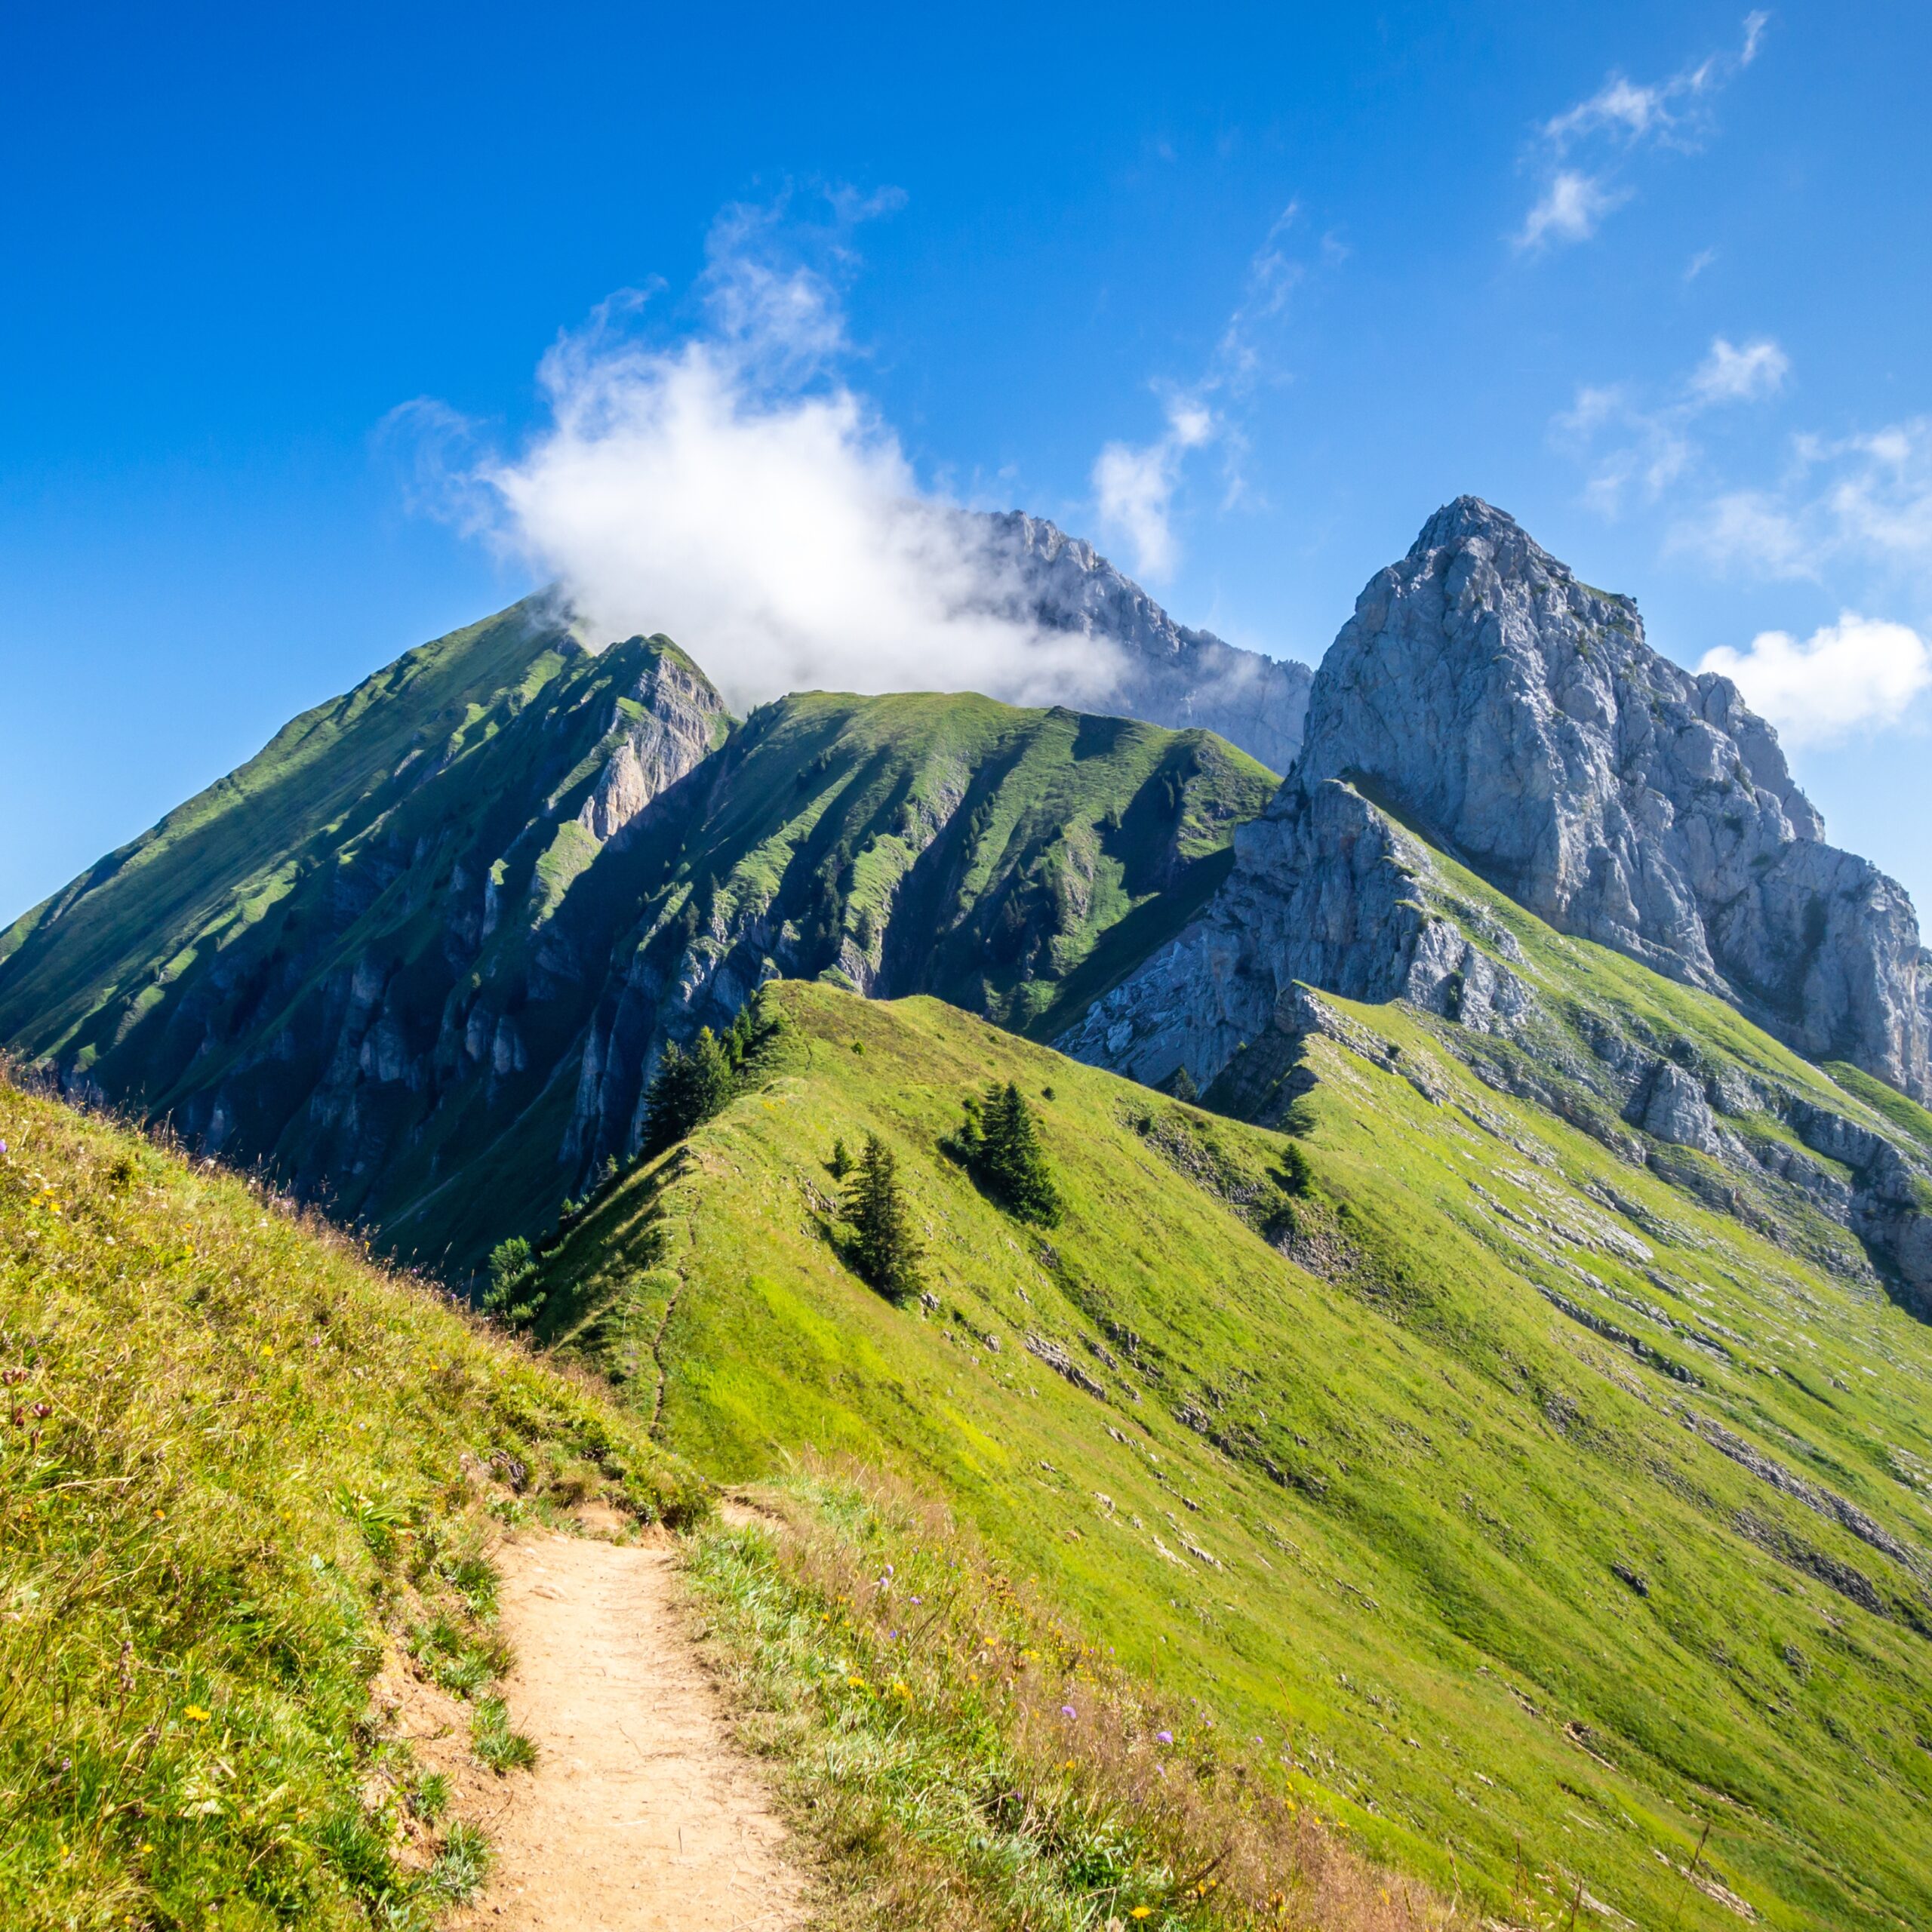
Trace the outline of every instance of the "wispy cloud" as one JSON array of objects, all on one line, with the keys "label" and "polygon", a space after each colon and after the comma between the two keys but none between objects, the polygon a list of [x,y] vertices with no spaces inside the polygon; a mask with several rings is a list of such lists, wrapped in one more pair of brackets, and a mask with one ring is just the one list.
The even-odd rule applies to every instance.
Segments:
[{"label": "wispy cloud", "polygon": [[1804,641],[1780,630],[1761,632],[1743,651],[1724,646],[1706,653],[1697,669],[1730,676],[1752,706],[1777,726],[1788,745],[1804,746],[1838,743],[1856,734],[1901,723],[1914,701],[1932,686],[1932,650],[1917,632],[1904,624],[1868,619],[1849,611]]},{"label": "wispy cloud", "polygon": [[1552,242],[1574,242],[1590,238],[1604,216],[1629,198],[1630,190],[1609,189],[1598,177],[1576,169],[1562,168],[1550,177],[1541,195],[1530,210],[1517,238],[1519,247],[1533,249]]},{"label": "wispy cloud", "polygon": [[[1179,562],[1180,547],[1174,526],[1174,507],[1187,455],[1213,444],[1221,450],[1225,478],[1224,503],[1239,500],[1246,491],[1241,460],[1246,445],[1230,407],[1273,374],[1271,338],[1311,271],[1309,257],[1291,250],[1287,239],[1302,220],[1299,202],[1291,202],[1281,212],[1248,261],[1241,291],[1201,375],[1185,386],[1156,385],[1164,399],[1164,429],[1149,443],[1109,441],[1094,461],[1091,480],[1103,534],[1124,539],[1132,547],[1135,570],[1152,579],[1167,577]],[[1337,267],[1348,251],[1334,235],[1322,235],[1311,251],[1322,266]]]},{"label": "wispy cloud", "polygon": [[1755,11],[1746,17],[1736,48],[1706,55],[1660,81],[1642,84],[1614,72],[1594,94],[1545,121],[1537,130],[1530,162],[1541,184],[1513,243],[1527,253],[1589,239],[1607,214],[1631,198],[1633,191],[1617,178],[1629,156],[1644,148],[1694,151],[1712,131],[1712,103],[1726,85],[1756,58],[1769,17]]},{"label": "wispy cloud", "polygon": [[1212,414],[1197,402],[1177,400],[1170,404],[1166,432],[1152,443],[1138,446],[1115,441],[1105,445],[1094,463],[1091,479],[1102,528],[1124,535],[1134,548],[1136,568],[1149,577],[1163,577],[1171,573],[1177,550],[1171,522],[1172,503],[1183,455],[1214,440],[1217,423]]},{"label": "wispy cloud", "polygon": [[1558,441],[1586,457],[1591,466],[1585,499],[1602,515],[1616,516],[1633,493],[1653,503],[1691,472],[1700,454],[1692,427],[1712,409],[1762,400],[1782,389],[1791,374],[1790,359],[1777,342],[1763,337],[1738,345],[1718,335],[1697,368],[1661,398],[1645,397],[1631,385],[1586,386],[1579,388],[1571,408],[1555,417],[1552,426]]},{"label": "wispy cloud", "polygon": [[1932,417],[1921,417],[1844,438],[1797,437],[1785,473],[1772,485],[1721,491],[1681,518],[1669,539],[1670,548],[1697,555],[1713,569],[1737,574],[1791,578],[1817,577],[1828,565],[1859,565],[1881,583],[1906,585],[1919,595],[1932,597]]},{"label": "wispy cloud", "polygon": [[440,405],[412,405],[401,419],[428,459],[420,473],[455,519],[564,585],[591,644],[662,630],[688,647],[737,705],[799,689],[974,689],[1021,702],[1099,701],[1115,681],[1118,660],[1106,646],[1031,622],[1018,589],[973,521],[921,481],[890,423],[848,377],[853,357],[840,287],[854,264],[853,229],[880,205],[841,195],[817,229],[779,208],[730,209],[715,226],[693,326],[652,331],[653,301],[633,293],[605,303],[584,328],[561,337],[539,370],[550,419],[518,450],[494,450]]},{"label": "wispy cloud", "polygon": [[1703,405],[1749,401],[1773,393],[1782,387],[1790,371],[1789,358],[1776,342],[1763,337],[1737,346],[1721,336],[1714,339],[1707,356],[1690,380],[1690,397]]}]

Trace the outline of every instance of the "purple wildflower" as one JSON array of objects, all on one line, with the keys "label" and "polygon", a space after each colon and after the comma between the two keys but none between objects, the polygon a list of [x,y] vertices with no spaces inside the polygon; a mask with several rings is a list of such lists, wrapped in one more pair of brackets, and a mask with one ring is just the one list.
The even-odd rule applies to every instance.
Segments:
[{"label": "purple wildflower", "polygon": [[1174,1741],[1173,1736],[1170,1730],[1163,1730],[1155,1734],[1156,1741],[1160,1743],[1171,1746]]},{"label": "purple wildflower", "polygon": [[1061,1715],[1069,1719],[1075,1719],[1078,1713],[1071,1704],[1065,1704],[1061,1706]]}]

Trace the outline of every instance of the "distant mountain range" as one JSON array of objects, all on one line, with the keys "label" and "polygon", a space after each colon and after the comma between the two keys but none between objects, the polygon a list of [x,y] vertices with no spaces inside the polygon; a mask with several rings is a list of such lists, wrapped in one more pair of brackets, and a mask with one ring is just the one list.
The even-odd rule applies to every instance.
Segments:
[{"label": "distant mountain range", "polygon": [[[1549,1006],[1498,934],[1462,915],[1437,857],[1467,868],[1546,922],[1718,996],[1799,1052],[1931,1100],[1932,977],[1906,894],[1867,863],[1829,846],[1767,728],[1724,678],[1683,672],[1647,648],[1633,602],[1590,589],[1491,506],[1463,497],[1432,516],[1404,558],[1373,578],[1317,674],[1184,629],[1086,544],[1020,513],[981,520],[1018,609],[1115,648],[1127,664],[1115,702],[1146,721],[1010,709],[973,696],[790,697],[735,721],[694,659],[662,637],[583,650],[554,600],[539,598],[422,648],[284,731],[260,756],[33,911],[0,940],[0,1041],[74,1091],[165,1117],[210,1152],[272,1165],[301,1190],[377,1224],[391,1243],[457,1266],[636,1146],[648,1075],[666,1041],[726,1024],[761,980],[823,977],[875,998],[926,992],[1148,1082],[1187,1081],[1243,1112],[1295,1055],[1304,987],[1452,1017],[1460,1038],[1509,1041],[1613,1115],[1677,1120],[1681,1144],[1723,1149],[1723,1113],[1768,1112],[1814,1154],[1839,1128],[1807,1125],[1774,1091],[1726,1096],[1662,1043],[1598,1022],[1576,1066],[1573,1040],[1534,1041]],[[1915,1301],[1932,1301],[1914,1150],[1886,1142],[1849,1164],[1839,1208]]]}]

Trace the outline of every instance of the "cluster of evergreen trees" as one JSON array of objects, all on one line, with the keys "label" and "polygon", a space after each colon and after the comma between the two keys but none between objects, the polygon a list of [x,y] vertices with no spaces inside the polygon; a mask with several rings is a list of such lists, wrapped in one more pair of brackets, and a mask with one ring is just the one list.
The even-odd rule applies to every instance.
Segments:
[{"label": "cluster of evergreen trees", "polygon": [[672,1041],[666,1044],[648,1091],[640,1158],[648,1160],[686,1137],[723,1109],[731,1097],[734,1080],[760,1030],[761,1021],[754,1011],[762,1002],[755,998],[741,1008],[721,1041],[708,1026],[701,1029],[688,1051]]},{"label": "cluster of evergreen trees", "polygon": [[964,1102],[964,1121],[960,1131],[945,1144],[946,1150],[964,1163],[983,1192],[1017,1218],[1048,1226],[1058,1223],[1063,1212],[1063,1200],[1048,1166],[1031,1109],[1014,1083],[990,1083],[983,1096],[969,1095]]}]

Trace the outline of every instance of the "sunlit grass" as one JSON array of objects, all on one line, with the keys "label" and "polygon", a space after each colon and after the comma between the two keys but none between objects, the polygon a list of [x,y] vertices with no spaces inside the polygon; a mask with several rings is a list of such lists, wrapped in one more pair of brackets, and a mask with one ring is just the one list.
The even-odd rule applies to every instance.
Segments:
[{"label": "sunlit grass", "polygon": [[517,1512],[595,1487],[639,1516],[682,1518],[697,1509],[702,1487],[585,1387],[529,1358],[421,1286],[371,1268],[351,1241],[298,1219],[249,1184],[0,1083],[0,1896],[11,1927],[354,1925],[424,1921],[481,1878],[481,1844],[451,1828],[429,1877],[406,1869],[368,1693],[388,1632],[421,1627],[433,1669],[475,1696],[508,1660],[489,1629],[496,1583],[485,1548],[491,1507]]}]

